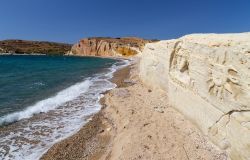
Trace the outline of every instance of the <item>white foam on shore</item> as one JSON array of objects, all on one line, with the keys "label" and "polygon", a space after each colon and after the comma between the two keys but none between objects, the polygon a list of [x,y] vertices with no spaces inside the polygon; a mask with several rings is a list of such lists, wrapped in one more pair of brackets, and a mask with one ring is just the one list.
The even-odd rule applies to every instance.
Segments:
[{"label": "white foam on shore", "polygon": [[[0,121],[1,124],[22,120],[20,121],[23,126],[18,126],[13,131],[0,135],[0,159],[10,159],[17,160],[21,159],[34,160],[38,159],[54,144],[66,138],[79,131],[80,128],[89,120],[85,118],[94,114],[100,110],[101,108],[99,101],[103,95],[101,94],[108,90],[115,88],[115,84],[110,82],[109,79],[113,77],[113,73],[117,70],[126,66],[131,62],[124,60],[116,63],[106,72],[88,78],[81,82],[61,91],[54,96],[36,103],[35,105],[28,107],[23,111],[14,113],[3,117]],[[29,118],[36,114],[43,112],[44,113],[49,111],[54,113],[53,117],[29,121]],[[28,142],[36,142],[37,140],[38,142],[33,144]],[[27,142],[21,139],[28,140]],[[5,150],[7,146],[8,150]]]},{"label": "white foam on shore", "polygon": [[76,84],[66,89],[61,91],[54,96],[44,100],[40,101],[33,105],[28,107],[24,110],[19,112],[12,113],[3,117],[4,118],[0,118],[0,125],[7,124],[23,119],[32,117],[35,114],[47,112],[51,110],[55,109],[62,104],[71,100],[72,100],[77,97],[82,93],[86,92],[91,84],[92,83],[90,80],[86,80],[84,81]]}]

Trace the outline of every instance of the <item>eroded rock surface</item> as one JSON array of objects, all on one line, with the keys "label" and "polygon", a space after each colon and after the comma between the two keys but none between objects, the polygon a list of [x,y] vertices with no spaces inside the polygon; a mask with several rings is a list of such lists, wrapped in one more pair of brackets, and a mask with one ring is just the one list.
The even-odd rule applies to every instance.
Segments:
[{"label": "eroded rock surface", "polygon": [[131,56],[135,55],[141,51],[146,43],[151,42],[151,41],[133,37],[125,38],[110,38],[100,37],[97,37],[93,38],[88,38],[80,40],[78,43],[73,46],[70,53],[71,55],[92,56]]},{"label": "eroded rock surface", "polygon": [[250,33],[243,33],[239,34],[198,34],[188,35],[179,39],[162,41],[155,43],[150,43],[145,46],[140,66],[140,78],[148,85],[155,88],[159,88],[168,92],[170,102],[173,106],[187,117],[200,128],[203,133],[208,136],[216,144],[222,149],[227,151],[232,159],[238,160],[249,159],[250,155]]}]

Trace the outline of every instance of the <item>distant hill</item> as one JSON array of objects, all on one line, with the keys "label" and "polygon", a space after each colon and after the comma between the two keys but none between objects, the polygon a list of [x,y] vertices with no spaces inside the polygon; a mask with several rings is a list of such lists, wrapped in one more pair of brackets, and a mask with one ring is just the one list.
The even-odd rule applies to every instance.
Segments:
[{"label": "distant hill", "polygon": [[36,41],[18,40],[2,40],[4,41],[0,41],[0,52],[4,53],[17,54],[38,54],[57,55],[63,55],[70,51],[72,46],[71,44],[58,43],[54,42],[40,41]]}]

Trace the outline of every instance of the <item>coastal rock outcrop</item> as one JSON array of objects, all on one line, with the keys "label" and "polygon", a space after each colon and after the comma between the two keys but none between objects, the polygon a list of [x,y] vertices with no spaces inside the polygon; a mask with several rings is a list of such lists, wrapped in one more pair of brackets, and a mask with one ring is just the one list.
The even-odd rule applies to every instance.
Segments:
[{"label": "coastal rock outcrop", "polygon": [[164,90],[168,93],[170,104],[192,121],[206,135],[220,148],[227,151],[232,160],[247,160],[250,156],[250,33],[241,33],[239,34],[198,34],[188,35],[178,39],[157,42],[147,44],[144,49],[140,64],[140,77],[144,83],[152,87]]},{"label": "coastal rock outcrop", "polygon": [[69,55],[94,56],[130,56],[135,55],[141,51],[146,43],[151,42],[151,41],[133,37],[117,38],[97,37],[93,37],[95,38],[88,38],[80,40],[79,42],[72,47],[71,52],[69,52]]},{"label": "coastal rock outcrop", "polygon": [[70,44],[61,43],[42,41],[36,41],[18,40],[2,40],[4,41],[0,41],[0,52],[4,53],[15,54],[39,54],[58,55],[63,55],[67,53],[71,49],[72,45]]}]

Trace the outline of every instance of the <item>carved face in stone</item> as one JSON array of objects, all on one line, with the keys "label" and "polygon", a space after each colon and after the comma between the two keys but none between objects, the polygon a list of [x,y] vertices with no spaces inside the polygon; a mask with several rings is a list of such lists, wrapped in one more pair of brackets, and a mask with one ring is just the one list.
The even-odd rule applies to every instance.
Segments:
[{"label": "carved face in stone", "polygon": [[176,82],[180,84],[184,87],[193,87],[193,82],[189,74],[189,53],[190,53],[188,49],[183,46],[181,41],[180,41],[176,43],[171,54],[170,61],[170,74],[172,79]]},{"label": "carved face in stone", "polygon": [[173,58],[171,63],[170,72],[171,75],[173,79],[177,81],[182,83],[183,85],[191,87],[191,79],[189,75],[189,53],[186,49],[181,47],[180,44],[174,49],[174,52],[172,54]]},{"label": "carved face in stone", "polygon": [[178,72],[185,73],[183,72],[188,71],[188,67],[189,65],[188,60],[189,58],[188,53],[187,51],[182,49],[179,44],[176,48],[174,53],[173,54],[173,59],[171,63],[171,69]]},{"label": "carved face in stone", "polygon": [[176,60],[176,69],[182,73],[188,70],[188,63],[187,56],[185,55],[177,55]]},{"label": "carved face in stone", "polygon": [[231,67],[225,66],[218,64],[212,64],[211,63],[209,72],[208,89],[209,93],[216,96],[221,99],[222,99],[231,95],[235,98],[236,98],[237,94],[237,86],[239,82],[239,78],[236,69],[235,69]]}]

